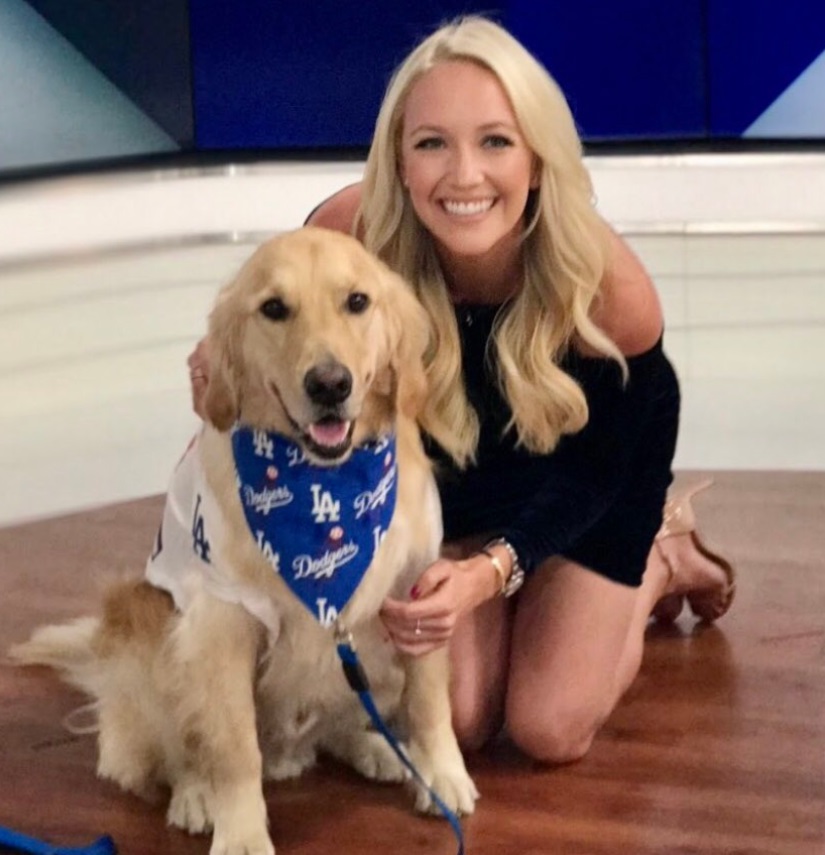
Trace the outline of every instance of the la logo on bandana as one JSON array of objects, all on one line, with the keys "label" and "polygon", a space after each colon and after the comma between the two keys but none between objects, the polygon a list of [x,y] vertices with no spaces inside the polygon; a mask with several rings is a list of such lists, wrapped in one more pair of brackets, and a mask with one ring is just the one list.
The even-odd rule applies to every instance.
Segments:
[{"label": "la logo on bandana", "polygon": [[334,623],[360,583],[391,523],[397,496],[396,440],[393,434],[355,449],[345,463],[332,467],[314,465],[299,446],[279,434],[237,426],[231,435],[240,497],[247,524],[264,557],[306,607],[326,628]]}]

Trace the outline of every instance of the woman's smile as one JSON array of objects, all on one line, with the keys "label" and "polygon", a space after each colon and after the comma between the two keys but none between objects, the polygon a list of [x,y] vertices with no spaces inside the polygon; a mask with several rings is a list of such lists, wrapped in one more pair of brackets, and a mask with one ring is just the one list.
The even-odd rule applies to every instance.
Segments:
[{"label": "woman's smile", "polygon": [[496,200],[492,198],[472,200],[463,201],[450,199],[442,199],[442,205],[447,213],[451,215],[464,218],[469,217],[476,217],[487,213],[493,206]]}]

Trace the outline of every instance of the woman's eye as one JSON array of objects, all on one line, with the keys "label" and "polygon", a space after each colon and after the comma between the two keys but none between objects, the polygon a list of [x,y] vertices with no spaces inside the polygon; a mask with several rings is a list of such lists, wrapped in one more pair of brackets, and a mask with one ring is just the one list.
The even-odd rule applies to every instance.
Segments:
[{"label": "woman's eye", "polygon": [[512,140],[505,136],[497,134],[485,136],[483,142],[483,146],[491,148],[505,148],[513,145]]},{"label": "woman's eye", "polygon": [[261,304],[259,311],[270,320],[275,321],[282,321],[288,318],[290,310],[281,298],[270,298]]},{"label": "woman's eye", "polygon": [[360,314],[364,312],[369,305],[370,299],[367,295],[361,292],[353,292],[347,297],[346,306],[347,310],[353,314]]},{"label": "woman's eye", "polygon": [[438,137],[427,137],[419,140],[412,146],[417,150],[434,150],[443,147],[444,141]]}]

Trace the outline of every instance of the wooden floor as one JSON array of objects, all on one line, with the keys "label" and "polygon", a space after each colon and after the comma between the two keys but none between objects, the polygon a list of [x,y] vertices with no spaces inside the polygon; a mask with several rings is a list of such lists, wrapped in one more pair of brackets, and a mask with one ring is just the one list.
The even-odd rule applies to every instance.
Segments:
[{"label": "wooden floor", "polygon": [[[538,768],[504,743],[467,761],[483,796],[474,816],[464,822],[468,855],[627,855],[681,854],[814,855],[825,852],[825,473],[717,473],[717,485],[698,506],[707,540],[737,561],[740,588],[733,610],[715,627],[696,626],[685,614],[672,630],[651,628],[642,672],[583,762],[561,768]],[[148,805],[95,778],[95,737],[67,734],[60,722],[82,699],[43,669],[20,670],[0,661],[0,824],[65,845],[80,845],[108,831],[124,855],[208,853],[208,842],[165,827],[163,808]],[[99,588],[115,575],[141,568],[159,520],[159,497],[0,531],[0,650],[21,639],[38,624],[92,611]],[[369,853],[453,855],[457,843],[446,824],[412,815],[403,789],[364,782],[347,770],[327,764],[295,782],[266,787],[272,831],[279,855],[359,855]]]}]

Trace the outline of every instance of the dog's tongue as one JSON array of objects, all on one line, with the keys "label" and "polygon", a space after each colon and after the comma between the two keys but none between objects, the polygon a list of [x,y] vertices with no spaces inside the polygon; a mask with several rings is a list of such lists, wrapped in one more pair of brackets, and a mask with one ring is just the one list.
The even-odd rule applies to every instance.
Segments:
[{"label": "dog's tongue", "polygon": [[349,430],[350,423],[346,421],[331,421],[317,422],[310,425],[308,431],[309,435],[314,442],[321,446],[332,448],[343,444],[347,438]]}]

